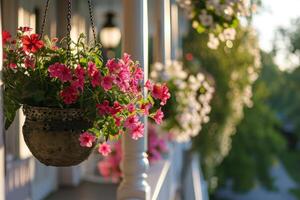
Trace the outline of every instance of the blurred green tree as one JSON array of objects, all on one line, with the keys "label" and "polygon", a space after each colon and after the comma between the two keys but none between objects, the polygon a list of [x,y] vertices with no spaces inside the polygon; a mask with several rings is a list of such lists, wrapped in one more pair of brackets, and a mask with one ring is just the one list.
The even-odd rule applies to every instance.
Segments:
[{"label": "blurred green tree", "polygon": [[237,128],[237,134],[232,137],[232,148],[229,154],[218,168],[218,177],[223,185],[229,180],[231,180],[233,185],[234,190],[242,192],[247,191],[254,187],[257,182],[269,189],[273,189],[273,181],[269,171],[272,166],[275,159],[276,160],[285,147],[285,141],[278,131],[280,126],[279,122],[276,117],[275,113],[271,108],[268,103],[272,91],[276,91],[280,83],[272,81],[276,78],[280,82],[280,75],[271,59],[272,57],[268,54],[262,53],[262,71],[260,77],[254,85],[253,90],[253,108],[245,108],[245,114],[243,119]]}]

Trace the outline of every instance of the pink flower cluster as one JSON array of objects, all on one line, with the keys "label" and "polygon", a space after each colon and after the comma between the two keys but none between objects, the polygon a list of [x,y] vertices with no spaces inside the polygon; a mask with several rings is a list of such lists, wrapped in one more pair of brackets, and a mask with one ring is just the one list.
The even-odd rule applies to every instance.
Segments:
[{"label": "pink flower cluster", "polygon": [[166,137],[160,137],[156,126],[153,124],[149,123],[148,130],[148,150],[147,155],[148,153],[148,159],[150,163],[153,163],[163,159],[162,155],[168,152],[167,139]]},{"label": "pink flower cluster", "polygon": [[[143,116],[148,116],[154,119],[157,124],[161,124],[164,116],[161,107],[156,112],[149,112],[153,107],[154,102],[149,99],[149,97],[143,99],[142,92],[142,88],[140,85],[143,79],[143,72],[139,65],[131,60],[129,54],[124,54],[123,59],[118,60],[114,59],[109,60],[101,72],[93,62],[88,62],[86,72],[80,68],[77,67],[75,71],[75,82],[74,77],[64,64],[62,65],[57,63],[49,67],[49,72],[51,77],[59,79],[63,83],[71,81],[70,86],[65,89],[60,93],[66,104],[74,103],[74,101],[83,89],[85,77],[87,73],[87,78],[90,82],[91,86],[95,91],[98,87],[102,89],[102,93],[106,93],[117,92],[121,95],[125,95],[123,99],[128,99],[125,101],[121,99],[104,98],[103,100],[96,104],[96,107],[99,119],[107,119],[110,123],[101,125],[111,130],[111,135],[121,135],[125,132],[131,135],[132,139],[136,140],[144,136],[144,125],[141,120]],[[162,107],[170,97],[170,93],[166,85],[154,84],[148,81],[144,87],[147,87],[150,92],[150,97],[159,100]],[[106,156],[110,151],[109,145],[106,142],[100,145],[98,152]],[[85,144],[81,146],[87,147]],[[99,149],[103,146],[103,150]]]},{"label": "pink flower cluster", "polygon": [[75,103],[78,98],[80,94],[81,91],[82,93],[84,89],[85,79],[85,70],[79,65],[78,64],[73,73],[70,67],[69,67],[64,64],[59,63],[55,63],[51,65],[50,65],[48,69],[49,75],[52,78],[56,78],[59,80],[63,83],[69,82],[69,86],[65,87],[60,93],[60,96],[63,100],[65,104],[71,104]]},{"label": "pink flower cluster", "polygon": [[[99,172],[103,177],[107,179],[111,179],[112,181],[117,182],[119,181],[122,175],[121,168],[120,170],[120,165],[122,157],[122,154],[121,143],[119,142],[112,144],[112,153],[102,159],[98,164],[98,168]],[[148,159],[150,163],[151,164],[163,159],[163,154],[167,153],[168,151],[167,142],[167,138],[163,138],[159,137],[156,126],[150,123],[149,122],[148,133],[148,149],[147,153],[148,155]]]},{"label": "pink flower cluster", "polygon": [[[80,144],[83,147],[88,147],[88,148],[92,147],[94,142],[95,142],[97,138],[91,133],[90,133],[87,131],[85,131],[85,132],[81,134],[79,138]],[[110,152],[111,154],[111,148],[108,144],[104,142],[105,143],[100,144],[98,148],[98,152],[104,156],[107,156]]]},{"label": "pink flower cluster", "polygon": [[[151,117],[157,124],[161,124],[164,116],[161,106],[156,110],[154,105],[157,101],[160,106],[165,105],[170,96],[169,91],[165,84],[154,84],[148,81],[144,86],[144,76],[143,71],[138,62],[131,59],[131,56],[125,53],[121,59],[109,59],[105,65],[102,64],[101,52],[100,48],[84,46],[84,37],[79,37],[76,50],[68,52],[67,49],[56,46],[57,38],[45,41],[41,39],[39,35],[29,33],[32,29],[28,27],[20,27],[15,38],[11,37],[10,33],[4,31],[2,34],[2,41],[4,45],[3,52],[3,61],[5,72],[13,72],[11,73],[4,73],[8,75],[15,73],[17,76],[10,76],[9,82],[15,83],[14,77],[21,76],[18,87],[24,87],[25,91],[33,92],[34,88],[27,87],[32,81],[49,96],[41,95],[39,99],[31,97],[32,101],[39,105],[81,109],[87,118],[93,122],[93,127],[91,127],[80,135],[78,144],[86,148],[98,147],[98,151],[103,155],[107,155],[112,151],[108,141],[110,138],[117,138],[124,134],[128,134],[135,140],[144,136],[144,124],[141,120],[145,117]],[[71,53],[68,58],[70,62],[65,60],[57,62],[57,58],[64,59],[67,53]],[[149,95],[145,96],[142,94],[146,87],[149,91]]]},{"label": "pink flower cluster", "polygon": [[98,170],[101,175],[106,179],[110,179],[114,182],[118,182],[122,176],[122,173],[120,167],[121,160],[122,156],[121,144],[122,143],[118,142],[114,144],[113,147],[112,153],[105,157],[99,162],[98,163]]}]

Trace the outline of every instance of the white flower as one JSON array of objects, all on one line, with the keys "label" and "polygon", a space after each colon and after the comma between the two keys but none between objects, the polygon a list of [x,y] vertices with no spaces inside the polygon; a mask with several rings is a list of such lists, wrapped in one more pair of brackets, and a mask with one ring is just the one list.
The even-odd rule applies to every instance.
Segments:
[{"label": "white flower", "polygon": [[224,39],[227,40],[235,40],[236,32],[237,31],[233,28],[228,28],[223,31]]},{"label": "white flower", "polygon": [[215,35],[211,33],[209,35],[209,40],[207,44],[207,46],[211,49],[217,49],[219,45],[219,41],[217,37],[213,36]]}]

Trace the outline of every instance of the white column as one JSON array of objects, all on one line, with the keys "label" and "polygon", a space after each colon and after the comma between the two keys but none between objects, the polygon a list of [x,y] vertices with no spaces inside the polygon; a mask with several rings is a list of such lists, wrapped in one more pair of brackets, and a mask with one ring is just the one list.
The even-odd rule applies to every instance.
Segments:
[{"label": "white column", "polygon": [[166,64],[166,62],[171,60],[171,25],[170,14],[171,16],[170,9],[170,0],[156,0],[156,11],[152,11],[157,13],[156,14],[156,32],[154,40],[154,61],[156,62],[160,62],[164,64]]},{"label": "white column", "polygon": [[[3,122],[4,118],[3,108],[3,104],[2,87],[3,87],[2,76],[1,71],[2,73],[2,63],[3,65],[2,56],[2,34],[0,34],[0,200],[5,200],[5,191],[4,187],[5,179],[5,172],[4,174],[5,166],[4,145],[3,141],[4,133],[4,126]],[[1,15],[1,9],[2,1],[0,0],[0,33],[2,33],[2,27],[1,29],[2,24]]]},{"label": "white column", "polygon": [[179,40],[179,28],[178,11],[178,6],[176,2],[176,0],[171,0],[171,58],[172,60],[176,60],[180,55]]},{"label": "white column", "polygon": [[[150,200],[150,188],[146,180],[147,175],[146,171],[149,166],[146,153],[147,135],[147,122],[145,119],[145,137],[135,141],[127,134],[123,136],[122,141],[123,159],[121,165],[123,175],[123,179],[117,191],[117,200],[123,200],[133,199]],[[123,52],[129,53],[133,58],[135,60],[139,60],[144,69],[145,79],[147,79],[148,67],[148,29],[147,0],[123,0],[123,33],[122,37],[123,45]]]}]

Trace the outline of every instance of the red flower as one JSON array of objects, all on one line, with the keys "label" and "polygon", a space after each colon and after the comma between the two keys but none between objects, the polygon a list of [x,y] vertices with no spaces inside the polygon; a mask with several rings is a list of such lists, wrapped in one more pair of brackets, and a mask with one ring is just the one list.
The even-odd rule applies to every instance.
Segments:
[{"label": "red flower", "polygon": [[2,34],[2,43],[5,44],[11,39],[11,34],[9,32],[5,31],[3,31]]},{"label": "red flower", "polygon": [[113,116],[115,121],[115,125],[118,127],[121,126],[121,121],[124,119],[121,117]]},{"label": "red flower", "polygon": [[10,63],[9,66],[11,69],[16,69],[17,67],[18,66],[14,63]]},{"label": "red flower", "polygon": [[115,101],[112,108],[110,108],[110,114],[113,115],[117,114],[118,113],[123,110],[123,106],[121,105],[120,104],[118,101]]},{"label": "red flower", "polygon": [[70,104],[75,103],[78,97],[78,90],[76,88],[72,87],[69,87],[65,88],[62,92],[61,90],[60,95],[63,100],[65,104]]},{"label": "red flower", "polygon": [[44,46],[44,44],[42,40],[39,40],[39,35],[37,34],[32,34],[29,36],[27,35],[22,37],[23,49],[24,51],[29,52],[35,53],[36,52]]}]

